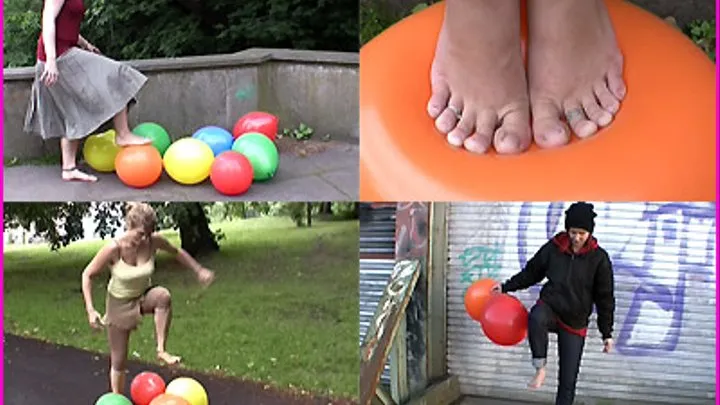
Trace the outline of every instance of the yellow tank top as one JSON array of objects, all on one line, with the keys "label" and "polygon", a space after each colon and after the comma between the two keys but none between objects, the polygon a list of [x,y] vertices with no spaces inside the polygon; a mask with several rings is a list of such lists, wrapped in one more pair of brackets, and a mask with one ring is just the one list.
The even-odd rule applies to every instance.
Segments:
[{"label": "yellow tank top", "polygon": [[151,257],[147,262],[140,265],[134,266],[127,264],[121,257],[111,268],[111,277],[108,286],[108,292],[114,297],[121,299],[130,299],[140,297],[151,285],[151,277],[154,271],[154,257]]}]

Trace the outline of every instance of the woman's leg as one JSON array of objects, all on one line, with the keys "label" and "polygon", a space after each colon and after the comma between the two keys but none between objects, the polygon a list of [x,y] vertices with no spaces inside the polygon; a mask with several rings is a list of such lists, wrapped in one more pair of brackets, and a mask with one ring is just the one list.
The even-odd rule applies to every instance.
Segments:
[{"label": "woman's leg", "polygon": [[532,363],[536,370],[536,374],[528,385],[529,388],[536,389],[542,386],[544,382],[546,374],[547,355],[549,339],[549,333],[556,330],[556,324],[555,317],[551,309],[545,304],[539,303],[534,305],[530,312],[528,322],[528,338],[532,356]]},{"label": "woman's leg", "polygon": [[133,134],[129,128],[128,121],[128,110],[125,106],[120,112],[113,117],[113,122],[116,133],[116,145],[121,146],[142,145],[151,143],[152,140]]},{"label": "woman's leg", "polygon": [[126,365],[130,330],[120,329],[111,325],[107,328],[111,362],[110,373],[110,384],[112,393],[122,393],[125,387]]},{"label": "woman's leg", "polygon": [[84,173],[76,168],[77,152],[80,141],[78,140],[71,140],[64,137],[60,140],[62,156],[62,179],[66,181],[73,181],[75,180],[89,182],[93,182],[97,181],[97,177]]},{"label": "woman's leg", "polygon": [[165,287],[154,287],[146,293],[145,297],[142,304],[142,313],[145,314],[153,313],[154,317],[157,346],[157,355],[160,360],[168,364],[175,364],[180,362],[181,358],[170,354],[166,352],[166,344],[170,326],[172,313],[171,300],[170,292]]},{"label": "woman's leg", "polygon": [[555,405],[572,405],[575,397],[576,384],[584,348],[585,338],[561,329],[558,334],[559,369],[558,386]]},{"label": "woman's leg", "polygon": [[464,148],[476,153],[485,153],[492,145],[500,153],[518,153],[527,149],[531,142],[529,98],[521,45],[521,12],[519,0],[447,0],[443,24],[438,40],[430,74],[432,94],[427,106],[427,112],[434,121],[437,130],[443,134],[451,145]]}]

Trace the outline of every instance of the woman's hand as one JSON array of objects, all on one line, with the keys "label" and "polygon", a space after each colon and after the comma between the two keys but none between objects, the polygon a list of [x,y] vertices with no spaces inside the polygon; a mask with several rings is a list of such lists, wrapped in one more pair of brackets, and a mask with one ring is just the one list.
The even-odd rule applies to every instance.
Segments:
[{"label": "woman's hand", "polygon": [[92,44],[90,42],[86,42],[85,45],[85,49],[90,52],[96,53],[97,54],[101,54],[100,50]]},{"label": "woman's hand", "polygon": [[497,294],[501,294],[502,292],[502,290],[501,283],[496,283],[493,287],[492,286],[491,293]]},{"label": "woman's hand", "polygon": [[198,281],[205,287],[209,286],[214,280],[215,276],[214,272],[204,268],[202,268],[197,272]]},{"label": "woman's hand", "polygon": [[102,329],[104,325],[102,318],[102,317],[97,311],[93,309],[88,311],[88,321],[92,329]]},{"label": "woman's hand", "polygon": [[57,82],[59,75],[57,65],[55,60],[48,60],[45,64],[43,73],[40,78],[41,81],[45,83],[46,86],[50,87]]}]

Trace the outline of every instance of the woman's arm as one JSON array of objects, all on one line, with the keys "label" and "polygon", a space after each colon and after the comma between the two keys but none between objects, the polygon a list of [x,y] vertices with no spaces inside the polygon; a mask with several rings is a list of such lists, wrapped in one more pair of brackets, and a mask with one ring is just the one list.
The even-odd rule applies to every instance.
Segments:
[{"label": "woman's arm", "polygon": [[154,248],[160,250],[164,251],[175,257],[177,261],[187,268],[193,271],[201,282],[205,284],[211,282],[213,278],[213,273],[208,270],[201,265],[188,253],[184,249],[175,247],[168,240],[158,233],[154,233],[152,239]]},{"label": "woman's arm", "polygon": [[56,23],[55,23],[57,16],[62,8],[65,0],[45,0],[43,9],[42,20],[42,34],[47,62],[48,61],[54,62],[56,59]]},{"label": "woman's arm", "polygon": [[602,260],[599,268],[596,273],[594,285],[594,300],[597,312],[597,325],[603,340],[612,339],[615,307],[614,284],[614,277],[612,264],[607,254]]},{"label": "woman's arm", "polygon": [[510,279],[501,285],[501,290],[503,293],[526,289],[536,284],[544,279],[546,274],[549,248],[549,241],[539,249],[536,253],[527,263],[524,269],[510,278]]},{"label": "woman's arm", "polygon": [[88,314],[95,312],[95,309],[92,300],[92,279],[95,275],[100,274],[103,269],[110,263],[112,258],[117,254],[117,244],[111,243],[105,246],[100,250],[86,267],[82,274],[82,290],[86,308]]}]

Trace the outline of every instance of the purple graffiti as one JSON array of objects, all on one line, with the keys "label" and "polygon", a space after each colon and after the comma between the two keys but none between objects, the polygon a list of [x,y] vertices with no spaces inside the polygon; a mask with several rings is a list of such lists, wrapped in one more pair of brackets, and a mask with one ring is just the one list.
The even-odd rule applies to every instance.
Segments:
[{"label": "purple graffiti", "polygon": [[[715,212],[712,206],[696,206],[680,203],[648,204],[635,226],[645,230],[647,241],[639,264],[633,262],[622,255],[631,242],[617,251],[609,251],[618,283],[618,276],[629,276],[631,284],[638,285],[633,291],[631,303],[617,334],[617,348],[620,353],[631,356],[644,356],[659,352],[671,352],[675,350],[681,336],[685,299],[685,288],[687,280],[691,278],[706,281],[712,279],[714,268],[714,260],[712,250],[715,233]],[[644,303],[652,303],[667,313],[671,321],[662,339],[654,343],[632,342],[632,334],[636,327],[642,327],[641,310]],[[652,273],[652,269],[655,264],[655,254],[660,253],[667,244],[679,244],[679,256],[677,260],[677,268],[678,276],[673,287],[663,284],[661,279]],[[518,257],[521,269],[534,252],[528,252],[528,231],[533,203],[526,203],[522,206],[518,226]],[[706,235],[705,252],[703,257],[688,254],[688,243],[687,230],[692,221],[708,221],[711,225]],[[564,203],[552,203],[547,207],[546,222],[546,235],[550,239],[557,231],[563,212]],[[539,293],[540,286],[536,286],[531,289],[533,294]],[[606,208],[604,217],[609,213]],[[628,229],[628,233],[632,233],[633,229]],[[691,262],[690,257],[697,261]]]}]

